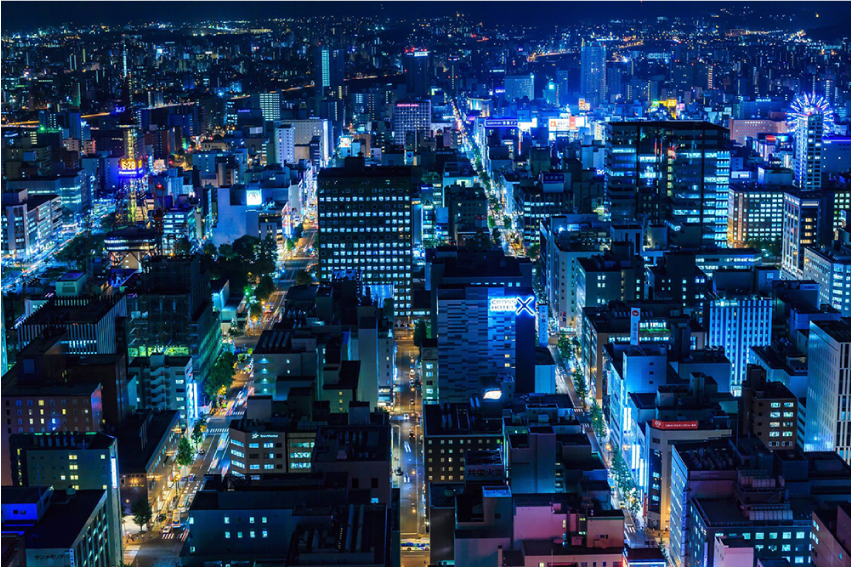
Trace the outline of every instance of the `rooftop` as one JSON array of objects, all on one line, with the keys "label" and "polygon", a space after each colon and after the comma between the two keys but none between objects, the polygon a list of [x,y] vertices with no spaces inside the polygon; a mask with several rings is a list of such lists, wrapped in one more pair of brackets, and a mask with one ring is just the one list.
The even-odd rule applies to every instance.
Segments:
[{"label": "rooftop", "polygon": [[26,546],[27,550],[38,549],[55,549],[70,548],[83,529],[93,513],[106,499],[106,492],[102,490],[79,490],[70,495],[62,492],[54,493],[49,507],[39,522],[26,532]]}]

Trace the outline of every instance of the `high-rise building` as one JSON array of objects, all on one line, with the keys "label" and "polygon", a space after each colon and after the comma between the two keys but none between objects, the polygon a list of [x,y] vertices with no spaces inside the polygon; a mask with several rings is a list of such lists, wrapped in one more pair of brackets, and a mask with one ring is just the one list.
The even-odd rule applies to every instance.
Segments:
[{"label": "high-rise building", "polygon": [[795,117],[795,146],[794,169],[796,186],[803,190],[817,190],[821,188],[823,135],[824,131],[824,114],[817,109],[812,108]]},{"label": "high-rise building", "polygon": [[424,49],[408,48],[405,52],[403,59],[403,67],[406,78],[407,93],[415,98],[424,98],[429,96],[430,82],[430,52]]},{"label": "high-rise building", "polygon": [[99,432],[52,432],[43,434],[17,434],[10,437],[8,449],[9,455],[3,457],[11,460],[12,481],[15,486],[34,487],[51,487],[60,492],[68,489],[88,491],[105,491],[107,497],[105,506],[108,523],[106,557],[105,565],[116,566],[122,562],[121,516],[118,470],[117,442],[115,438]]},{"label": "high-rise building", "polygon": [[763,187],[755,185],[739,184],[730,186],[727,224],[728,228],[727,243],[730,247],[740,248],[756,244],[773,243],[780,240],[783,215],[784,191],[777,187]]},{"label": "high-rise building", "polygon": [[727,240],[728,190],[730,175],[730,153],[728,149],[728,130],[708,122],[696,121],[668,121],[664,122],[615,122],[608,125],[606,165],[606,199],[611,219],[645,219],[651,222],[669,224],[673,229],[680,230],[685,225],[698,225],[704,243],[725,248]]},{"label": "high-rise building", "polygon": [[431,102],[427,100],[408,100],[395,103],[393,113],[393,121],[394,143],[399,145],[416,147],[418,136],[428,137],[431,129]]},{"label": "high-rise building", "polygon": [[320,46],[314,50],[313,71],[313,79],[316,91],[316,96],[321,97],[324,95],[327,88],[335,88],[342,85],[345,77],[343,51]]},{"label": "high-rise building", "polygon": [[4,487],[2,504],[4,543],[4,556],[6,551],[6,534],[22,535],[25,545],[24,560],[19,566],[113,566],[121,564],[122,558],[115,558],[110,548],[110,538],[120,539],[120,535],[112,536],[108,515],[107,491],[101,490],[77,490],[70,488],[63,492],[50,487]]},{"label": "high-rise building", "polygon": [[829,243],[833,227],[834,193],[826,191],[803,191],[793,189],[784,194],[782,230],[781,274],[782,278],[798,280],[802,279],[806,247],[818,247]]},{"label": "high-rise building", "polygon": [[852,459],[852,389],[850,389],[850,361],[852,357],[850,350],[850,318],[845,318],[837,321],[811,321],[808,339],[808,361],[809,375],[806,408],[806,416],[804,450],[837,452],[848,464]]},{"label": "high-rise building", "polygon": [[581,75],[580,98],[584,100],[586,105],[593,109],[604,102],[606,93],[606,47],[599,42],[590,42],[582,47],[581,54]]},{"label": "high-rise building", "polygon": [[523,75],[507,75],[504,82],[505,96],[508,101],[521,100],[525,98],[532,102],[535,98],[534,89],[534,74]]},{"label": "high-rise building", "polygon": [[201,270],[200,255],[195,256],[151,257],[144,262],[140,281],[129,297],[128,310],[131,319],[128,350],[131,357],[161,354],[191,357],[195,381],[202,385],[206,380],[221,350],[221,333],[217,319],[213,313],[209,279]]},{"label": "high-rise building", "polygon": [[819,285],[820,304],[827,304],[838,310],[845,317],[852,315],[852,258],[849,247],[829,248],[807,247],[804,250],[803,279],[816,281]]},{"label": "high-rise building", "polygon": [[279,164],[296,164],[295,137],[295,127],[290,124],[276,123],[273,129],[272,146],[272,150],[269,154],[268,163]]},{"label": "high-rise building", "polygon": [[257,94],[257,105],[261,110],[262,115],[264,122],[276,121],[280,119],[281,108],[280,91],[272,91],[270,92],[262,92]]},{"label": "high-rise building", "polygon": [[[735,396],[739,396],[749,357],[751,347],[771,345],[773,300],[756,290],[753,283],[754,276],[752,271],[719,269],[713,274],[712,289],[706,293],[705,318],[708,328],[707,345],[711,347],[721,347],[732,363],[730,389]],[[720,389],[726,390],[727,385],[720,385]]]},{"label": "high-rise building", "polygon": [[320,172],[317,183],[318,241],[318,272],[320,280],[331,281],[339,274],[356,270],[362,283],[370,286],[373,297],[394,298],[397,314],[404,315],[411,311],[412,301],[411,281],[412,277],[413,233],[411,210],[412,191],[415,185],[414,170],[409,167],[364,167],[362,159],[347,159],[347,167],[325,169]]}]

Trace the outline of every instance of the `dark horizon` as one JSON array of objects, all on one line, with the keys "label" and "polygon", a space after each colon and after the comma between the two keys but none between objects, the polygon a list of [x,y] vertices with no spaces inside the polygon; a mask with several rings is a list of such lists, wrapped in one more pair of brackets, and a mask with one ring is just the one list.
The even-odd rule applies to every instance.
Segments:
[{"label": "dark horizon", "polygon": [[[274,18],[327,16],[377,16],[396,21],[450,15],[460,12],[473,19],[488,24],[510,22],[525,25],[564,25],[580,21],[593,23],[610,21],[611,14],[616,13],[624,18],[697,17],[718,13],[722,9],[730,9],[735,15],[725,17],[726,24],[761,25],[764,18],[780,15],[793,16],[798,29],[838,28],[841,35],[844,21],[847,32],[852,21],[852,5],[847,2],[776,3],[764,2],[720,2],[716,3],[643,1],[619,2],[596,1],[582,2],[503,2],[496,4],[489,2],[392,2],[370,1],[367,8],[364,3],[338,2],[218,2],[208,3],[194,2],[178,3],[157,1],[144,3],[144,10],[140,10],[141,2],[106,3],[6,1],[0,10],[3,32],[31,32],[40,28],[63,25],[111,25],[138,24],[153,20],[168,21],[173,24],[192,24],[213,20],[266,20]],[[83,6],[109,6],[108,10],[95,9],[81,10]],[[601,10],[601,3],[614,8]],[[750,8],[751,14],[742,15],[745,8]]]}]

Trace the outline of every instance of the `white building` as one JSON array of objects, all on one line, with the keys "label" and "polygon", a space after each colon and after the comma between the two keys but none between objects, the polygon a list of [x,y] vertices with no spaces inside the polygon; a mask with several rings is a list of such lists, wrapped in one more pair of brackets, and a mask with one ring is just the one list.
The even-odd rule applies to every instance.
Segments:
[{"label": "white building", "polygon": [[816,281],[819,285],[819,296],[820,304],[828,304],[840,311],[846,317],[852,316],[852,306],[850,306],[850,297],[852,293],[852,271],[850,271],[850,252],[848,248],[844,250],[825,250],[814,247],[806,247],[804,253],[803,279]]},{"label": "white building", "polygon": [[821,188],[822,163],[822,142],[824,131],[824,116],[820,111],[798,117],[796,126],[794,168],[796,186],[804,190],[816,190]]},{"label": "white building", "polygon": [[188,429],[192,428],[199,415],[198,411],[201,387],[194,379],[192,356],[168,356],[160,354],[147,357],[136,357],[128,366],[129,375],[135,375],[137,380],[137,400],[131,403],[141,409],[174,410],[179,412],[183,423]]},{"label": "white building", "polygon": [[808,354],[809,376],[807,397],[804,451],[835,451],[848,463],[852,463],[852,441],[850,437],[852,426],[852,389],[850,389],[850,318],[845,318],[838,321],[811,321],[808,342]]},{"label": "white building", "polygon": [[295,127],[291,124],[282,124],[276,123],[274,128],[273,143],[273,147],[268,159],[268,163],[282,164],[296,164],[296,155],[295,144],[296,136]]},{"label": "white building", "polygon": [[2,207],[2,249],[4,255],[19,261],[28,261],[47,251],[55,245],[61,227],[62,217],[61,200],[58,195],[37,195],[29,196],[27,189],[14,192],[3,192]]}]

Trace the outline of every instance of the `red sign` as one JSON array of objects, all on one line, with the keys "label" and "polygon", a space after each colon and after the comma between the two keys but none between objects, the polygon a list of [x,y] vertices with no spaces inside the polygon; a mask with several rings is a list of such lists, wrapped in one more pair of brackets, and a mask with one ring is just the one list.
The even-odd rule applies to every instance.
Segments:
[{"label": "red sign", "polygon": [[663,430],[698,430],[698,421],[682,421],[672,422],[668,421],[652,420],[652,428]]}]

